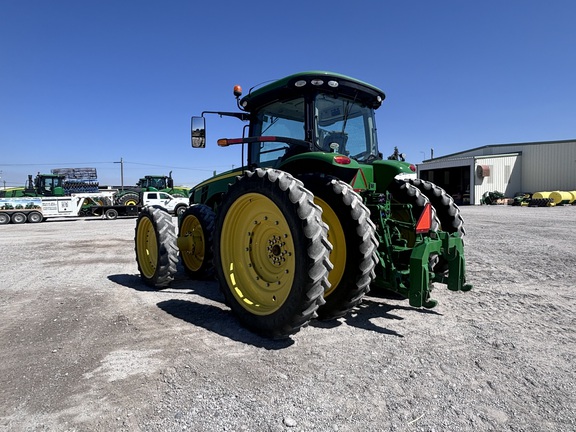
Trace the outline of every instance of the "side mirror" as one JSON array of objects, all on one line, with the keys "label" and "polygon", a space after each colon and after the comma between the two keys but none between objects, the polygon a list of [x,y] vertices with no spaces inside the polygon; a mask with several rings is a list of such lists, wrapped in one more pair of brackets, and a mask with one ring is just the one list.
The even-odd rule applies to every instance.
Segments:
[{"label": "side mirror", "polygon": [[193,148],[205,148],[206,143],[205,128],[205,117],[192,117],[191,122],[191,139]]}]

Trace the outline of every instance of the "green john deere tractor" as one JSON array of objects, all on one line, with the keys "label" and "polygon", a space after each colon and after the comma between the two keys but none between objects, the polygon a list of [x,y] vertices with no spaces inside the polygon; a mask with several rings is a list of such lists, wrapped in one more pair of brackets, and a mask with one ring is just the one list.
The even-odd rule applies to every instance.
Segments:
[{"label": "green john deere tractor", "polygon": [[175,188],[172,176],[172,172],[170,172],[168,176],[146,175],[137,182],[136,187],[129,187],[118,192],[115,196],[115,202],[120,205],[136,205],[140,203],[140,192],[153,191],[165,192],[175,197],[181,197],[188,198],[189,190],[185,188],[177,186]]},{"label": "green john deere tractor", "polygon": [[384,159],[378,149],[374,112],[386,97],[381,90],[362,81],[335,73],[312,71],[292,75],[251,91],[243,98],[240,86],[233,88],[240,112],[204,112],[202,116],[192,118],[192,147],[205,148],[205,114],[235,117],[247,123],[247,137],[218,140],[220,146],[243,145],[247,157],[242,168],[218,174],[191,189],[189,209],[179,218],[177,231],[170,217],[160,210],[149,208],[140,214],[135,231],[136,258],[142,279],[151,286],[165,287],[173,280],[179,255],[186,272],[193,278],[216,277],[227,303],[245,326],[266,337],[283,338],[297,332],[313,318],[330,319],[344,316],[358,305],[371,286],[391,290],[404,295],[414,307],[434,307],[437,302],[430,297],[433,283],[444,284],[452,291],[472,289],[466,282],[463,243],[464,228],[459,208],[445,191],[432,183],[415,178],[416,168],[398,152]]},{"label": "green john deere tractor", "polygon": [[28,174],[28,179],[24,187],[17,187],[8,189],[0,192],[0,197],[36,197],[69,196],[75,193],[99,193],[98,182],[86,180],[88,181],[68,179],[65,175],[57,174],[43,174],[39,173],[34,177]]}]

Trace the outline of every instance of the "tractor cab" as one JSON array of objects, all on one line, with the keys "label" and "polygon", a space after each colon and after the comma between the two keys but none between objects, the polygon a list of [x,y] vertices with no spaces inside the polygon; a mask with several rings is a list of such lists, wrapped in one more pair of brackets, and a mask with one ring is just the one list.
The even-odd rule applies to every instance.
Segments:
[{"label": "tractor cab", "polygon": [[65,176],[52,174],[41,174],[39,172],[32,183],[32,176],[30,175],[27,183],[26,192],[34,193],[40,196],[65,196],[63,184]]},{"label": "tractor cab", "polygon": [[149,191],[156,191],[168,188],[167,187],[166,176],[156,176],[148,175],[142,178],[137,182],[137,186]]},{"label": "tractor cab", "polygon": [[[312,71],[292,75],[257,89],[251,89],[247,95],[243,97],[241,88],[237,85],[234,92],[238,106],[244,113],[212,112],[221,115],[234,116],[249,122],[248,137],[219,140],[219,146],[226,146],[232,144],[248,144],[247,166],[281,167],[287,159],[302,153],[312,152],[333,153],[346,156],[358,162],[368,162],[382,158],[378,148],[374,110],[380,106],[385,97],[383,91],[369,84],[343,75],[328,72]],[[205,141],[204,118],[192,118],[192,147],[204,147]]]},{"label": "tractor cab", "polygon": [[[295,74],[250,91],[243,98],[240,86],[233,88],[238,107],[245,112],[237,113],[204,111],[223,116],[233,116],[248,122],[248,135],[241,138],[218,140],[220,146],[239,144],[247,145],[247,160],[241,163],[246,168],[274,168],[283,170],[297,176],[308,172],[319,172],[336,177],[350,184],[357,190],[375,189],[383,193],[386,186],[394,177],[415,178],[415,165],[399,160],[392,161],[384,159],[378,148],[375,112],[381,105],[385,97],[384,92],[376,87],[357,79],[330,72],[312,71]],[[204,117],[194,117],[192,121],[192,146],[202,148],[205,144],[205,126]]]},{"label": "tractor cab", "polygon": [[[346,76],[325,72],[304,72],[287,77],[256,90],[251,91],[238,102],[239,108],[251,112],[249,131],[249,136],[276,136],[278,141],[255,142],[250,144],[248,153],[249,163],[261,166],[276,165],[292,156],[306,152],[314,152],[335,153],[347,156],[359,162],[365,162],[379,158],[374,112],[381,104],[385,97],[384,93],[376,87]],[[290,143],[282,142],[282,136],[302,141],[302,143]]]},{"label": "tractor cab", "polygon": [[145,190],[152,191],[166,191],[170,189],[174,188],[174,182],[170,172],[169,176],[164,176],[148,175],[141,179],[137,182],[137,186],[138,186]]}]

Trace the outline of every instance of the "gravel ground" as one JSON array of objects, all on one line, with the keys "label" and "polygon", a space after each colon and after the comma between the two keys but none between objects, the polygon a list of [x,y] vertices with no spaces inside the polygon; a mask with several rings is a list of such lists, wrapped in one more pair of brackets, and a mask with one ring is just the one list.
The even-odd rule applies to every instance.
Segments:
[{"label": "gravel ground", "polygon": [[406,301],[391,297],[369,296],[357,313],[331,324],[315,322],[285,342],[265,340],[243,329],[223,303],[215,282],[191,282],[181,275],[171,288],[153,292],[139,281],[133,250],[134,220],[64,219],[35,224],[0,226],[1,279],[0,294],[0,430],[13,431],[546,431],[574,431],[576,399],[574,357],[576,350],[575,326],[576,238],[576,207],[536,208],[484,206],[464,208],[468,278],[475,288],[467,293],[434,290],[440,305],[431,311],[411,308]]}]

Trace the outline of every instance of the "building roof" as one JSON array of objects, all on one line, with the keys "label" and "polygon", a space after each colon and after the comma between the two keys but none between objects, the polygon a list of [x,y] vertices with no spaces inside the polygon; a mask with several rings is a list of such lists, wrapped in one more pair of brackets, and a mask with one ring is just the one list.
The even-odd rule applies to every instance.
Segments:
[{"label": "building roof", "polygon": [[[473,152],[480,150],[497,149],[501,149],[506,147],[515,146],[543,145],[550,144],[576,143],[576,139],[572,139],[568,140],[545,141],[537,142],[514,143],[502,144],[491,144],[457,152],[442,156],[436,157],[429,159],[423,160],[423,162],[430,162],[435,161],[441,159],[450,159],[459,157],[468,153]],[[490,154],[494,155],[494,153],[483,153]]]}]

